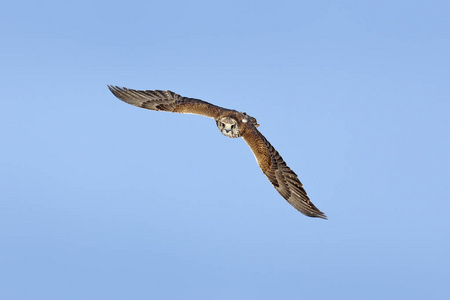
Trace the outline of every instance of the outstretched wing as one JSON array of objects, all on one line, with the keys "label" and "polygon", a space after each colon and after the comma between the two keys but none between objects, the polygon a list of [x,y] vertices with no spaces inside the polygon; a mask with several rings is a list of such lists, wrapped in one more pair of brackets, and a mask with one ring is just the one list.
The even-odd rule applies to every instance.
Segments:
[{"label": "outstretched wing", "polygon": [[107,85],[110,90],[116,97],[125,102],[138,107],[145,108],[150,110],[174,112],[192,114],[196,114],[214,118],[214,119],[226,109],[223,108],[198,99],[183,97],[171,91],[149,90],[136,90]]},{"label": "outstretched wing", "polygon": [[322,212],[312,203],[297,176],[286,164],[281,156],[260,132],[253,126],[249,126],[242,136],[250,147],[254,154],[258,164],[263,172],[267,177],[279,193],[296,209],[307,216],[312,217],[317,217],[327,219],[326,215]]}]

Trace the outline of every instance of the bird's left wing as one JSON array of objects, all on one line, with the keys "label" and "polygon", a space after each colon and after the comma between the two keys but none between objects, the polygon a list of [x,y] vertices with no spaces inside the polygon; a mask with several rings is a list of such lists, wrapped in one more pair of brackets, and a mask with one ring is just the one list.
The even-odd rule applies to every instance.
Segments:
[{"label": "bird's left wing", "polygon": [[327,219],[326,215],[317,208],[310,200],[295,172],[288,167],[281,156],[260,132],[253,126],[251,124],[242,136],[249,146],[254,154],[258,164],[261,169],[278,192],[296,209],[307,216],[312,217],[318,217],[323,219]]},{"label": "bird's left wing", "polygon": [[137,90],[125,88],[121,88],[116,86],[107,86],[116,97],[125,102],[135,106],[151,110],[160,111],[164,111],[181,113],[202,115],[215,119],[222,112],[226,109],[198,99],[183,97],[171,91],[151,90]]}]

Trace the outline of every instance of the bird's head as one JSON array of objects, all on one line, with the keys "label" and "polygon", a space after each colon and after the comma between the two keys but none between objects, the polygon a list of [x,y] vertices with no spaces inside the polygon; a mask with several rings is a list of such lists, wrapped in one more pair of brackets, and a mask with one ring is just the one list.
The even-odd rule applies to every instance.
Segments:
[{"label": "bird's head", "polygon": [[239,124],[237,120],[231,117],[225,116],[227,117],[222,117],[220,118],[216,121],[217,125],[221,133],[228,137],[232,138],[236,138],[241,136],[241,133]]}]

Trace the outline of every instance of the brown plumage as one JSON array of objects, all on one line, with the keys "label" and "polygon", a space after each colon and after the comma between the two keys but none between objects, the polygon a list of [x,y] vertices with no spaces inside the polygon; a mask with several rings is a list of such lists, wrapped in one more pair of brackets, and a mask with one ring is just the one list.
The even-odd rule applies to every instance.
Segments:
[{"label": "brown plumage", "polygon": [[257,129],[258,125],[256,119],[244,113],[220,107],[198,99],[183,97],[170,91],[150,90],[143,91],[117,87],[118,86],[108,86],[112,93],[118,98],[132,105],[152,110],[203,115],[214,119],[220,131],[225,135],[232,138],[242,137],[250,147],[255,157],[260,168],[279,193],[296,209],[307,216],[312,217],[327,218],[324,213],[317,209],[307,196],[307,194],[297,176],[286,164],[283,159],[275,149]]}]

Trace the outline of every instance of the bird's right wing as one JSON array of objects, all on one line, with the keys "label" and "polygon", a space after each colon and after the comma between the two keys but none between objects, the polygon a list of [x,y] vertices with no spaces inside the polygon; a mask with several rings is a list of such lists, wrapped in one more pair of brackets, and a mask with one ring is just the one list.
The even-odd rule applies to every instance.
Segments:
[{"label": "bird's right wing", "polygon": [[223,108],[198,99],[183,97],[171,91],[149,90],[137,90],[122,88],[115,86],[107,86],[116,97],[125,102],[135,106],[151,110],[172,112],[201,115],[216,119],[223,111],[228,110]]}]

